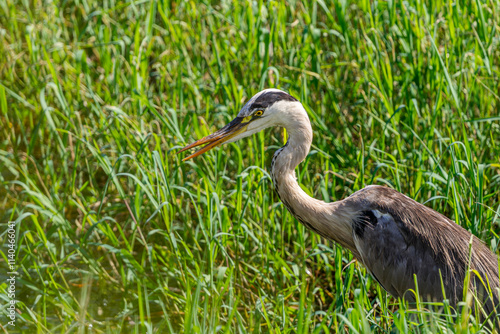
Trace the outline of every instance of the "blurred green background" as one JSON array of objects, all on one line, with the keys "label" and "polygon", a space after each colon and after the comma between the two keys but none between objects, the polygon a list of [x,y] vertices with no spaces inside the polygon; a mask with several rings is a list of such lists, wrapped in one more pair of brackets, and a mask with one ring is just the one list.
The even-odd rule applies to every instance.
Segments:
[{"label": "blurred green background", "polygon": [[175,153],[181,147],[229,122],[252,95],[266,87],[282,88],[302,101],[311,118],[315,137],[311,153],[297,171],[298,181],[309,195],[328,201],[339,200],[369,184],[388,185],[456,220],[498,253],[500,213],[500,4],[499,0],[373,1],[322,0],[310,1],[115,1],[111,0],[0,1],[0,199],[1,243],[5,245],[7,221],[17,221],[17,327],[6,327],[7,248],[1,247],[0,296],[2,300],[0,320],[5,333],[239,333],[412,332],[478,332],[482,325],[465,311],[457,314],[444,303],[445,316],[440,316],[427,305],[412,307],[386,294],[349,252],[305,229],[286,211],[274,192],[268,172],[273,152],[284,143],[283,132],[273,128],[235,144],[230,144],[185,163]]}]

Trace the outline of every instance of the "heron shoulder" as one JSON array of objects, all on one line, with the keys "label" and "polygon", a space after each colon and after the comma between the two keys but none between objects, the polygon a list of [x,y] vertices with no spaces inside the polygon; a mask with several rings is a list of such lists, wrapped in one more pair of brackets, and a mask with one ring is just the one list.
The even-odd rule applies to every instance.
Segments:
[{"label": "heron shoulder", "polygon": [[390,215],[397,221],[399,227],[405,235],[409,238],[416,236],[425,240],[429,240],[431,246],[435,243],[430,240],[444,236],[436,234],[442,232],[444,235],[452,233],[458,238],[470,239],[470,233],[442,214],[432,209],[389,187],[374,185],[370,185],[354,193],[346,199],[350,206],[356,208],[356,207],[363,208],[363,211],[370,210]]},{"label": "heron shoulder", "polygon": [[[388,229],[383,227],[381,223],[385,222],[397,235],[401,235],[399,242],[405,247],[413,247],[417,253],[429,254],[444,272],[459,272],[462,276],[469,260],[469,252],[472,251],[471,268],[478,270],[482,274],[486,274],[490,277],[498,277],[498,268],[496,256],[479,239],[447,217],[395,190],[384,186],[369,186],[356,192],[344,200],[346,206],[358,211],[353,221],[353,233],[356,233],[356,224],[368,223],[357,228],[358,232],[364,231],[362,237],[359,233],[356,238],[386,238],[378,233],[387,233]],[[366,240],[367,244],[375,243]],[[371,229],[366,233],[366,227]],[[491,268],[496,268],[494,273]]]}]

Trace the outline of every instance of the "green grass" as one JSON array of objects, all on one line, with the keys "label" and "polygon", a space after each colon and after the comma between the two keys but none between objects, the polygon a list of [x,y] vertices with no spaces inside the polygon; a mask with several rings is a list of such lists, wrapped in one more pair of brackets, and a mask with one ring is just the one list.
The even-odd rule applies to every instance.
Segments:
[{"label": "green grass", "polygon": [[[228,333],[421,332],[477,332],[483,325],[465,312],[457,314],[445,304],[443,316],[428,305],[409,306],[389,296],[345,250],[311,232],[291,217],[274,193],[268,170],[274,150],[283,144],[283,132],[276,128],[213,151],[185,164],[176,150],[230,121],[247,99],[264,87],[282,88],[301,100],[311,116],[315,137],[311,153],[297,171],[299,182],[310,195],[328,201],[339,200],[369,184],[388,185],[450,217],[479,237],[498,254],[500,238],[500,4],[499,0],[373,1],[319,0],[310,2],[208,1],[3,1],[0,5],[0,236],[4,246],[8,220],[17,221],[17,328],[7,328],[3,311],[0,320],[5,332],[46,333]],[[2,311],[7,306],[6,247],[1,248],[0,296]]]}]

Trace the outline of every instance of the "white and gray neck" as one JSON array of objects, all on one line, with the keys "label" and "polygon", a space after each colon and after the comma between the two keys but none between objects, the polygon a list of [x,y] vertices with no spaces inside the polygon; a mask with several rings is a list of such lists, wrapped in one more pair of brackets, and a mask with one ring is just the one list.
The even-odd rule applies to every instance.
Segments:
[{"label": "white and gray neck", "polygon": [[297,182],[295,174],[295,167],[305,159],[309,152],[312,143],[313,133],[307,113],[299,102],[288,108],[279,125],[286,128],[289,137],[287,143],[275,153],[272,160],[271,173],[275,188],[281,200],[291,214],[297,218],[302,224],[326,238],[333,240],[350,249],[354,247],[352,236],[351,216],[341,202],[328,203],[311,197],[304,192]]}]

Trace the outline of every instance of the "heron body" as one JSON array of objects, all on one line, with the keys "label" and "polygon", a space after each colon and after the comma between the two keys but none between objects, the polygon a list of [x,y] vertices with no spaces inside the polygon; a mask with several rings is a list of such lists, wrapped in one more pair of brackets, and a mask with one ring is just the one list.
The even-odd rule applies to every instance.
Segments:
[{"label": "heron body", "polygon": [[[486,302],[488,289],[493,291],[495,301],[500,286],[497,256],[476,237],[443,215],[390,188],[379,186],[369,186],[340,201],[329,203],[312,198],[303,191],[297,182],[295,174],[295,167],[305,159],[310,150],[313,134],[308,115],[300,102],[285,92],[275,89],[267,89],[256,94],[242,109],[236,118],[224,128],[185,147],[181,151],[204,144],[208,145],[183,160],[197,156],[220,144],[235,141],[272,126],[285,127],[289,135],[287,143],[274,154],[272,161],[272,177],[275,189],[281,200],[291,214],[307,227],[325,238],[336,242],[350,251],[362,263],[385,290],[395,297],[403,297],[411,302],[415,300],[415,275],[417,279],[419,294],[426,300],[442,300],[446,297],[453,306],[463,298],[464,283],[468,269],[472,269],[470,290],[477,292],[479,300]],[[491,299],[487,308],[491,312]]]}]

